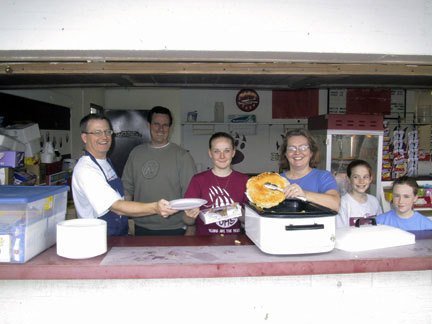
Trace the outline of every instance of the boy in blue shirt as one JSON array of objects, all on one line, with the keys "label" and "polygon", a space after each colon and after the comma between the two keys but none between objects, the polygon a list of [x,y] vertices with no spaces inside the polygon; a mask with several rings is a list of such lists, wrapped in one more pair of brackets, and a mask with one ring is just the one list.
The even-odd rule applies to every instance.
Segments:
[{"label": "boy in blue shirt", "polygon": [[404,176],[395,180],[392,187],[393,199],[393,205],[395,209],[375,217],[378,224],[383,224],[395,227],[408,231],[427,230],[432,230],[432,221],[418,212],[413,210],[413,206],[418,197],[417,196],[418,190],[419,188],[417,183],[414,178]]}]

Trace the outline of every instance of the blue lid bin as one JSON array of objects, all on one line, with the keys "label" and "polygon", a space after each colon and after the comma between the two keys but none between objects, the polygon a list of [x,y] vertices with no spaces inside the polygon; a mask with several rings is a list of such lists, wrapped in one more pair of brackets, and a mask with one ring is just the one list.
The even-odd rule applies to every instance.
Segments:
[{"label": "blue lid bin", "polygon": [[0,262],[4,262],[23,263],[55,244],[56,240],[56,227],[57,223],[65,219],[67,203],[67,196],[68,186],[0,186]]}]

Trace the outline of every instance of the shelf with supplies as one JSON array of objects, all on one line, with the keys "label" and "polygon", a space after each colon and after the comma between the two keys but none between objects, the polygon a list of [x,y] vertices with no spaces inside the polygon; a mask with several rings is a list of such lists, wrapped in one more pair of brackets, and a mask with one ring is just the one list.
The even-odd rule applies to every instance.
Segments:
[{"label": "shelf with supplies", "polygon": [[301,118],[300,120],[280,122],[271,122],[261,123],[245,122],[241,123],[225,122],[207,122],[203,121],[191,122],[182,122],[182,127],[187,125],[192,127],[192,133],[196,135],[210,135],[214,133],[216,126],[227,126],[229,131],[236,132],[240,132],[246,135],[257,135],[257,126],[267,126],[269,127],[277,125],[278,126],[283,126],[283,130],[285,133],[287,129],[292,128],[297,125],[303,127],[307,126],[307,120]]},{"label": "shelf with supplies", "polygon": [[[386,193],[385,195],[386,189],[391,189],[393,182],[394,181],[382,181],[381,184],[381,202],[382,208],[384,213],[392,209],[390,202],[386,199]],[[432,214],[432,207],[416,207],[415,210],[420,212],[426,216],[430,218],[431,218]],[[432,187],[432,179],[428,180],[417,180],[417,183],[420,188],[425,187],[423,186],[428,185]]]}]

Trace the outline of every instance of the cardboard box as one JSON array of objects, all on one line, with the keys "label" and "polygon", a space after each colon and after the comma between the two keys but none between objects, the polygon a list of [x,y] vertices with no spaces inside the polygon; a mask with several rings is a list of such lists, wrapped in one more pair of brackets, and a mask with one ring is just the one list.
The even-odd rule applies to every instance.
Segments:
[{"label": "cardboard box", "polygon": [[233,123],[256,123],[256,115],[228,115],[228,122]]},{"label": "cardboard box", "polygon": [[22,143],[15,138],[13,137],[2,134],[0,134],[0,150],[9,151],[25,152],[26,147],[24,143]]},{"label": "cardboard box", "polygon": [[[26,170],[36,176],[36,184],[54,184],[58,182],[59,176],[51,177],[50,176],[58,173],[62,171],[63,164],[61,160],[57,162],[49,163],[40,163],[32,165],[26,164],[25,165]],[[63,181],[61,184],[65,183]]]},{"label": "cardboard box", "polygon": [[36,184],[36,179],[37,179],[35,175],[27,172],[24,170],[15,170],[14,175],[14,183],[15,185],[32,186]]},{"label": "cardboard box", "polygon": [[[46,176],[54,174],[62,171],[63,166],[63,162],[61,161],[56,161],[58,162],[48,163],[41,163],[41,170],[44,168],[44,172]],[[41,172],[41,176],[42,175],[42,171]]]},{"label": "cardboard box", "polygon": [[52,186],[53,185],[66,185],[68,184],[68,180],[70,175],[68,171],[63,171],[49,175],[46,175],[46,185]]},{"label": "cardboard box", "polygon": [[14,169],[12,168],[0,168],[0,185],[13,185],[14,183]]},{"label": "cardboard box", "polygon": [[0,167],[2,167],[19,168],[24,167],[24,152],[8,151],[0,151]]},{"label": "cardboard box", "polygon": [[[30,173],[36,176],[36,180],[35,184],[37,185],[41,184],[41,172],[40,164],[36,164],[32,165],[25,164],[25,167],[28,173]],[[45,178],[46,177],[42,178],[45,179]],[[42,182],[43,184],[44,182],[44,181]]]},{"label": "cardboard box", "polygon": [[25,144],[31,142],[32,140],[39,139],[41,136],[38,124],[36,123],[32,123],[28,124],[20,124],[12,125],[2,129],[1,132],[9,136],[17,138],[19,141]]}]

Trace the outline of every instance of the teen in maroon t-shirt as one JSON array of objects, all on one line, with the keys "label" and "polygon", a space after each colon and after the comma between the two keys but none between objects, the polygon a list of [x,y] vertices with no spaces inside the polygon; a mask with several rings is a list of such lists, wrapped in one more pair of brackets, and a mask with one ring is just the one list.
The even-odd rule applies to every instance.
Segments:
[{"label": "teen in maroon t-shirt", "polygon": [[242,217],[230,219],[206,225],[199,216],[199,210],[224,206],[235,202],[243,205],[247,200],[245,193],[248,176],[231,169],[231,162],[235,154],[234,140],[230,134],[219,132],[212,135],[209,141],[209,149],[208,153],[214,164],[213,168],[195,175],[192,179],[185,194],[185,198],[201,198],[208,201],[207,205],[185,211],[183,215],[183,221],[189,225],[196,223],[196,235],[203,235],[226,234],[239,234],[241,231],[241,222],[244,218],[244,212]]}]

